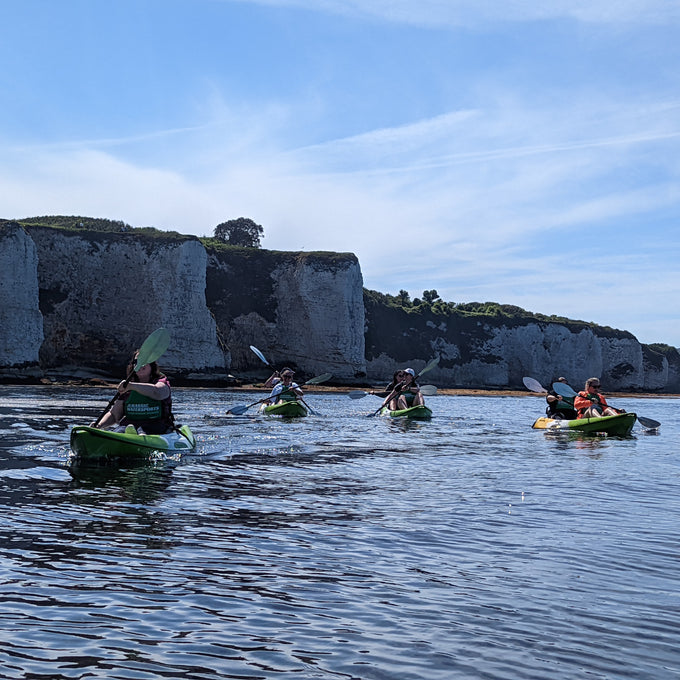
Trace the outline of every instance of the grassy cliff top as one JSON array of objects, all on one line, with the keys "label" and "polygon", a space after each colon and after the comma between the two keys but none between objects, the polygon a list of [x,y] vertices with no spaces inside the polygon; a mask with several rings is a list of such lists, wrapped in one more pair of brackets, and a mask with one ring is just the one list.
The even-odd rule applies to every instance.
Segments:
[{"label": "grassy cliff top", "polygon": [[400,297],[364,289],[364,296],[367,306],[372,304],[402,310],[405,314],[428,318],[443,317],[465,319],[473,318],[482,321],[488,321],[496,325],[518,326],[533,322],[560,324],[575,332],[586,329],[595,330],[599,336],[617,338],[635,338],[630,332],[581,320],[575,320],[560,316],[535,313],[514,305],[506,305],[494,302],[468,302],[464,303],[446,302],[440,299],[430,301]]},{"label": "grassy cliff top", "polygon": [[103,218],[97,218],[78,216],[43,216],[18,219],[15,221],[22,226],[46,227],[62,231],[76,233],[129,234],[166,240],[193,240],[197,237],[185,235],[175,231],[160,230],[154,227],[134,227],[122,221]]}]

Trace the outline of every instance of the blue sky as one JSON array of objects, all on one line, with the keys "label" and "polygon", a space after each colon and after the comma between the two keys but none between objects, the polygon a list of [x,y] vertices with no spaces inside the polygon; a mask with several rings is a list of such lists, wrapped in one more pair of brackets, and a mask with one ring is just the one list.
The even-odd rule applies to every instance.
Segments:
[{"label": "blue sky", "polygon": [[415,297],[434,287],[447,302],[494,301],[632,331],[642,341],[680,345],[680,45],[679,0],[418,0],[59,0],[20,0],[3,8],[0,132],[0,218],[55,214],[103,217],[190,234],[210,235],[219,222],[245,215],[264,226],[263,248],[352,251],[359,257],[366,287],[393,294],[404,288]]}]

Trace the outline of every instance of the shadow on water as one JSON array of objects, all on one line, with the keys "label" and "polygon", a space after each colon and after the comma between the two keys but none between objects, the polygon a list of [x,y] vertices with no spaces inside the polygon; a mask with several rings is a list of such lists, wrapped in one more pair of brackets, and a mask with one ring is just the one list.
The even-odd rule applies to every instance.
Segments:
[{"label": "shadow on water", "polygon": [[171,484],[173,471],[176,463],[140,461],[122,468],[113,465],[105,466],[84,465],[74,461],[68,465],[68,471],[72,478],[72,490],[89,490],[109,488],[114,487],[122,491],[124,500],[137,503],[153,503],[160,499]]}]

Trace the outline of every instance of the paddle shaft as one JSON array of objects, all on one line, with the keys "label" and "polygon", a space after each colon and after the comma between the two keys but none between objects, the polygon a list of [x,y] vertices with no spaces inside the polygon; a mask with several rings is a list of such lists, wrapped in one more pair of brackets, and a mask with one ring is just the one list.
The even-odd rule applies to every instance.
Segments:
[{"label": "paddle shaft", "polygon": [[[116,392],[107,405],[104,410],[97,419],[94,423],[92,427],[97,428],[100,422],[113,406],[116,401],[120,396],[120,392],[116,390]],[[123,386],[126,387],[128,385],[135,373],[135,369],[134,367],[123,382]]]},{"label": "paddle shaft", "polygon": [[[356,390],[348,393],[347,396],[352,399],[360,399],[369,396],[374,396],[384,398],[388,394],[384,392],[380,393],[368,392],[361,390]],[[435,396],[437,393],[437,387],[434,385],[424,385],[420,387],[421,393],[425,396]]]}]

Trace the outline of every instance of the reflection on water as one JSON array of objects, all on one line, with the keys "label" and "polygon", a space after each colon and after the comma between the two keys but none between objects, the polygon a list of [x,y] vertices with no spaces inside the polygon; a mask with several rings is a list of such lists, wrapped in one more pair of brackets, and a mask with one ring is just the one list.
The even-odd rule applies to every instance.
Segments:
[{"label": "reflection on water", "polygon": [[[323,415],[292,421],[224,414],[231,405],[260,398],[226,391],[176,390],[177,411],[199,436],[199,451],[177,463],[160,461],[128,468],[86,467],[68,464],[69,427],[91,420],[109,400],[100,390],[49,388],[0,388],[0,500],[4,522],[0,530],[0,675],[4,678],[353,678],[357,679],[544,678],[680,678],[678,585],[680,477],[677,400],[646,400],[644,411],[664,424],[654,436],[639,429],[624,439],[535,431],[529,427],[543,407],[540,398],[432,397],[433,421],[404,423],[387,418],[366,418],[377,407],[374,397],[354,401],[337,394],[310,394],[306,400]],[[635,411],[635,401],[619,400],[616,405]]]}]

